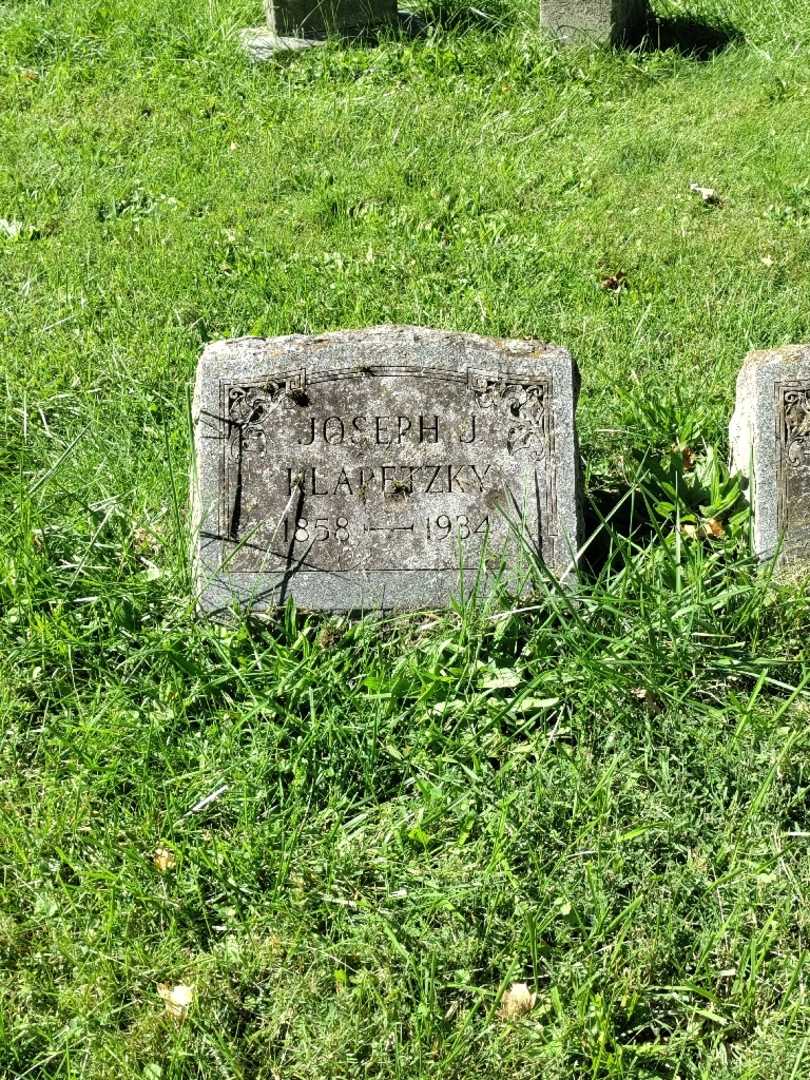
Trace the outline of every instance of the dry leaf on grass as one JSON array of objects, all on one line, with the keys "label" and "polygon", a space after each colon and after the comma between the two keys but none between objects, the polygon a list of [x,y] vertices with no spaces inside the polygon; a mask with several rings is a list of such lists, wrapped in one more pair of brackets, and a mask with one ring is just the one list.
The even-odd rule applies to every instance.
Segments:
[{"label": "dry leaf on grass", "polygon": [[193,998],[195,988],[191,985],[181,984],[171,985],[167,983],[159,983],[157,987],[157,992],[165,1004],[166,1013],[178,1020],[185,1020]]},{"label": "dry leaf on grass", "polygon": [[514,982],[504,994],[502,998],[499,1013],[501,1020],[513,1020],[530,1012],[537,1000],[537,994],[530,991],[527,982]]},{"label": "dry leaf on grass", "polygon": [[694,183],[690,183],[689,190],[700,197],[705,205],[721,205],[721,200],[715,189],[704,187]]},{"label": "dry leaf on grass", "polygon": [[23,229],[23,223],[19,221],[10,219],[0,218],[0,234],[12,239],[18,237],[21,233]]},{"label": "dry leaf on grass", "polygon": [[659,698],[652,691],[647,688],[642,687],[632,688],[631,694],[643,704],[648,711],[654,714],[659,713],[662,709],[662,704]]},{"label": "dry leaf on grass", "polygon": [[176,866],[176,859],[173,853],[169,848],[162,846],[157,846],[153,854],[153,862],[157,870],[161,873],[165,873]]},{"label": "dry leaf on grass", "polygon": [[702,529],[703,535],[707,538],[712,538],[719,539],[725,537],[726,531],[721,521],[716,518],[711,518],[704,522]]},{"label": "dry leaf on grass", "polygon": [[609,275],[600,281],[600,287],[605,290],[618,293],[627,287],[627,278],[626,273],[621,269],[616,272]]}]

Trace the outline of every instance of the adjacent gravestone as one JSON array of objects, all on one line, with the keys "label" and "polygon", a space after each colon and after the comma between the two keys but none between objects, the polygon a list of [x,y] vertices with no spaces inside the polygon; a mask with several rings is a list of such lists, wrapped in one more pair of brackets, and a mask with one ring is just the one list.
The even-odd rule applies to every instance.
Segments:
[{"label": "adjacent gravestone", "polygon": [[565,42],[574,43],[585,40],[601,43],[622,44],[643,25],[646,12],[646,0],[541,0],[541,25]]},{"label": "adjacent gravestone", "polygon": [[267,25],[248,29],[242,32],[242,41],[250,56],[257,60],[265,59],[280,50],[305,48],[323,43],[329,35],[355,37],[398,20],[396,0],[266,0]]},{"label": "adjacent gravestone", "polygon": [[196,466],[193,488],[196,581],[202,609],[216,613],[236,603],[261,611],[293,598],[304,609],[408,609],[438,607],[504,573],[515,590],[525,588],[530,553],[538,554],[562,578],[571,567],[579,540],[579,476],[574,417],[578,377],[569,353],[536,341],[499,340],[427,329],[393,326],[321,335],[223,341],[208,345],[198,365],[194,403]]},{"label": "adjacent gravestone", "polygon": [[810,565],[810,345],[750,353],[744,362],[737,380],[736,405],[730,428],[733,467],[749,479],[748,493],[753,509],[755,551],[764,559],[778,554],[781,565]]}]

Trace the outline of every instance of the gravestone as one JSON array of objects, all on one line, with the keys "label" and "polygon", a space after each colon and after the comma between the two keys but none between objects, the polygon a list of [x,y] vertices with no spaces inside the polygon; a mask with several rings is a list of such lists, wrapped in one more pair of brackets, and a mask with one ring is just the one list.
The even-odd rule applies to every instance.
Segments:
[{"label": "gravestone", "polygon": [[385,25],[393,24],[398,19],[396,0],[266,0],[266,25],[244,30],[241,35],[244,46],[253,59],[262,61],[280,50],[300,49],[323,43],[331,35],[353,38]]},{"label": "gravestone", "polygon": [[571,568],[579,540],[579,474],[574,422],[578,375],[568,352],[536,341],[502,340],[409,327],[390,326],[320,335],[222,341],[209,344],[199,362],[194,396],[195,468],[193,491],[196,583],[202,610],[216,613],[236,603],[260,612],[293,597],[300,607],[335,611],[439,607],[502,576],[517,591],[525,591],[530,553],[538,554],[560,578]]},{"label": "gravestone", "polygon": [[730,428],[733,468],[748,478],[747,495],[751,501],[754,521],[754,549],[761,558],[769,558],[778,554],[780,566],[810,567],[810,346],[804,345],[751,353],[746,357],[737,380],[736,405]]},{"label": "gravestone", "polygon": [[646,12],[646,0],[541,0],[541,25],[567,43],[575,43],[586,40],[601,43],[622,44],[643,26]]}]

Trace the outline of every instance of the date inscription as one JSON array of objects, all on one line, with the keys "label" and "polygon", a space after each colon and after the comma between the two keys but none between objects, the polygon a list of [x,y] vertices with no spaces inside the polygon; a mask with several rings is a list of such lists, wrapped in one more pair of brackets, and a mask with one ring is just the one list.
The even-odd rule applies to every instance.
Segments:
[{"label": "date inscription", "polygon": [[488,514],[476,521],[463,514],[457,515],[453,518],[446,514],[440,514],[435,517],[428,517],[405,524],[375,524],[366,522],[351,524],[346,516],[306,518],[291,518],[285,515],[280,526],[285,543],[305,544],[322,543],[332,540],[340,544],[345,544],[366,534],[407,532],[413,535],[421,533],[427,540],[443,541],[456,537],[462,541],[488,532],[490,523]]}]

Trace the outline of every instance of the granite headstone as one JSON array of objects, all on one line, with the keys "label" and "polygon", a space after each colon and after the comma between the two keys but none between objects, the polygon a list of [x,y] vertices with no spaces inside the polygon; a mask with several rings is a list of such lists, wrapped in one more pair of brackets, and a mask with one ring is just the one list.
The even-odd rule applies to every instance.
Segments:
[{"label": "granite headstone", "polygon": [[194,398],[195,470],[193,481],[196,582],[201,609],[217,613],[236,603],[260,612],[292,598],[304,609],[336,610],[437,608],[500,577],[516,590],[525,589],[529,557],[538,555],[561,579],[572,569],[579,540],[579,465],[574,423],[578,375],[568,352],[536,341],[503,340],[410,327],[384,326],[365,330],[267,339],[246,338],[209,344],[199,361]]},{"label": "granite headstone", "polygon": [[748,478],[747,493],[752,505],[754,524],[753,531],[755,552],[764,559],[778,555],[780,567],[810,568],[810,344],[750,353],[745,359],[737,380],[736,405],[730,428],[733,468]]},{"label": "granite headstone", "polygon": [[622,44],[643,25],[646,11],[646,0],[541,0],[541,25],[566,43],[588,42]]}]

